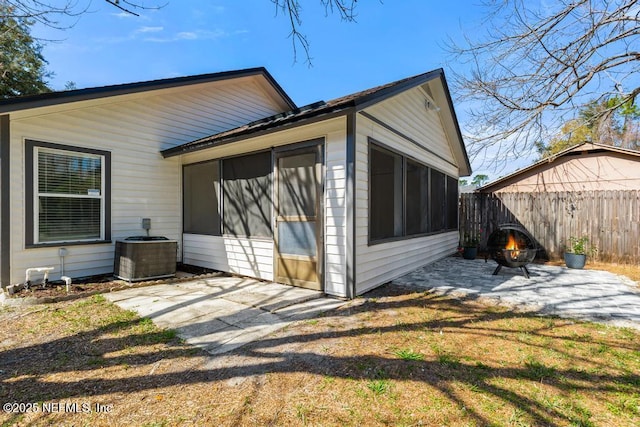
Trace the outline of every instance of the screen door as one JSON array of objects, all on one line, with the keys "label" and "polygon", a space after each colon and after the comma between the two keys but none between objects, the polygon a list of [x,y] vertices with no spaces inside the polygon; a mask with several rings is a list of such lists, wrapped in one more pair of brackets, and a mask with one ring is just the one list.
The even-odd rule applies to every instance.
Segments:
[{"label": "screen door", "polygon": [[277,282],[318,290],[322,290],[320,269],[322,232],[320,208],[321,190],[321,144],[312,147],[276,153],[276,193],[275,278]]}]

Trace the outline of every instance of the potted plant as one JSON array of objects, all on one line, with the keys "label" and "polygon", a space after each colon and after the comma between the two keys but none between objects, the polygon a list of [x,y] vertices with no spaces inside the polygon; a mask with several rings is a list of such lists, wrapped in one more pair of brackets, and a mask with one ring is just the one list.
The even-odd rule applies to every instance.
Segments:
[{"label": "potted plant", "polygon": [[472,260],[476,258],[478,250],[478,246],[480,242],[481,233],[468,233],[468,232],[464,234],[462,241],[462,249],[463,247],[462,255],[464,259]]},{"label": "potted plant", "polygon": [[587,254],[592,254],[597,250],[589,244],[589,240],[587,236],[577,237],[571,236],[569,239],[569,244],[566,249],[564,256],[565,263],[568,268],[581,269],[585,266]]}]

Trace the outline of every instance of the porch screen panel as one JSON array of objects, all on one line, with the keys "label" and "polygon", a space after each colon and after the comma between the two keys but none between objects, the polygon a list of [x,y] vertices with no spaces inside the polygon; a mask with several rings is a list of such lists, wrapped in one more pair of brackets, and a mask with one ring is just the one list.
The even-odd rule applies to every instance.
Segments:
[{"label": "porch screen panel", "polygon": [[402,157],[393,153],[373,146],[370,151],[370,240],[378,240],[402,236],[402,210],[403,206],[402,187]]},{"label": "porch screen panel", "polygon": [[272,193],[272,180],[271,176],[272,164],[270,151],[222,160],[223,188],[223,225],[224,233],[234,236],[257,237],[272,237],[272,208],[273,204]]},{"label": "porch screen panel", "polygon": [[316,217],[316,181],[315,174],[316,156],[313,152],[285,157],[280,159],[278,168],[280,175],[278,193],[279,191],[279,215],[290,217]]},{"label": "porch screen panel", "polygon": [[183,173],[183,204],[184,232],[188,233],[208,235],[221,235],[220,225],[221,223],[220,216],[219,204],[220,196],[220,172],[219,161],[212,161],[210,162],[202,163],[184,166]]},{"label": "porch screen panel", "polygon": [[446,194],[445,190],[446,180],[445,174],[434,169],[431,169],[430,186],[430,209],[431,213],[430,218],[430,231],[435,232],[445,230],[447,221],[446,214],[446,202],[445,198]]},{"label": "porch screen panel", "polygon": [[406,231],[407,235],[413,235],[429,232],[428,224],[429,220],[428,197],[429,191],[428,168],[425,166],[407,159],[406,174]]},{"label": "porch screen panel", "polygon": [[458,189],[458,180],[448,175],[446,180],[447,186],[446,190],[447,212],[447,220],[446,229],[457,229],[458,227],[459,200]]}]

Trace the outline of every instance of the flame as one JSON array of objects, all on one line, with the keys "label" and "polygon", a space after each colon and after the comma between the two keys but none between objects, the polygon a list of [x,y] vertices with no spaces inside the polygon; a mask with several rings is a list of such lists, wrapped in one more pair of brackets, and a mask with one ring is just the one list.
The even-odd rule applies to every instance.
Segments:
[{"label": "flame", "polygon": [[518,260],[517,259],[520,253],[516,240],[513,233],[509,233],[508,238],[507,244],[505,248],[506,250],[510,251],[510,256],[512,261]]}]

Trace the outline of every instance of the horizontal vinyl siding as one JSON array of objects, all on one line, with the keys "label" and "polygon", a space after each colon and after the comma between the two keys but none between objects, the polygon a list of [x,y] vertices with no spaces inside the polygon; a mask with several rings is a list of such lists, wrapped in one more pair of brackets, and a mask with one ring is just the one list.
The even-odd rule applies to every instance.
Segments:
[{"label": "horizontal vinyl siding", "polygon": [[183,263],[269,280],[273,280],[273,240],[261,239],[236,238],[224,236],[210,236],[190,234],[185,234],[183,238],[184,246]]},{"label": "horizontal vinyl siding", "polygon": [[[114,247],[110,244],[101,244],[86,246],[66,246],[68,253],[64,260],[64,274],[71,277],[78,278],[113,272],[113,265]],[[54,267],[54,272],[49,277],[55,280],[62,274],[62,265],[57,248],[37,248],[15,253],[12,262],[12,283],[24,283],[26,267]],[[42,273],[33,273],[32,280],[42,279]]]},{"label": "horizontal vinyl siding", "polygon": [[[29,139],[103,150],[111,152],[112,175],[111,186],[111,214],[112,240],[145,233],[141,226],[141,218],[151,218],[151,235],[161,235],[181,242],[182,205],[181,196],[181,162],[179,158],[163,159],[159,152],[164,149],[240,125],[253,120],[278,112],[275,102],[267,98],[262,87],[249,79],[239,82],[220,82],[131,96],[114,97],[86,103],[71,104],[24,111],[11,116],[11,207],[12,283],[23,282],[25,268],[51,265],[56,269],[51,276],[54,280],[60,277],[61,264],[57,247],[25,249],[24,186],[24,140]],[[111,273],[113,269],[114,243],[90,245],[66,246],[68,254],[65,258],[65,274],[74,277]]]},{"label": "horizontal vinyl siding", "polygon": [[390,126],[420,144],[421,148],[399,137],[368,120],[364,121],[361,115],[358,121],[359,126],[364,125],[363,133],[383,143],[391,140],[390,145],[401,149],[402,153],[415,158],[452,176],[457,176],[458,169],[443,127],[438,112],[425,110],[425,101],[428,97],[421,89],[415,88],[365,110],[368,114]]},{"label": "horizontal vinyl siding", "polygon": [[325,293],[343,297],[347,297],[346,266],[346,214],[345,203],[346,181],[346,133],[340,132],[331,135],[326,144],[325,157],[325,233]]},{"label": "horizontal vinyl siding", "polygon": [[389,148],[453,176],[458,177],[458,170],[437,112],[426,110],[424,104],[426,95],[421,89],[416,88],[368,108],[366,112],[424,147],[418,146],[361,114],[357,114],[356,159],[356,204],[355,208],[356,260],[356,293],[360,294],[409,272],[414,269],[454,253],[458,243],[458,232],[450,232],[372,245],[368,245],[368,138],[370,137]]},{"label": "horizontal vinyl siding", "polygon": [[454,231],[440,234],[370,246],[367,251],[358,257],[358,265],[357,276],[358,282],[357,289],[359,294],[399,277],[415,269],[455,253],[458,242],[458,233]]}]

